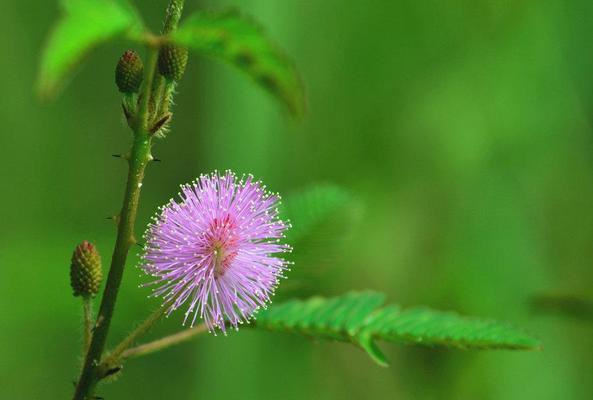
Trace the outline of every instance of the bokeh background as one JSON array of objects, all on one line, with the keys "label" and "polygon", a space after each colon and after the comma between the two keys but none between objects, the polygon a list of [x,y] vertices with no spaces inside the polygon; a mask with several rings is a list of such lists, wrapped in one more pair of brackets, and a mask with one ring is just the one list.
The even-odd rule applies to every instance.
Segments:
[{"label": "bokeh background", "polygon": [[[246,329],[226,337],[205,336],[175,348],[125,364],[123,379],[99,391],[107,399],[540,399],[590,399],[593,392],[593,326],[590,322],[532,312],[529,300],[538,293],[559,292],[590,296],[592,287],[593,189],[593,3],[585,0],[377,0],[371,1],[305,0],[187,1],[186,10],[237,5],[260,20],[297,63],[309,90],[309,113],[301,123],[289,120],[267,95],[231,68],[214,61],[192,57],[178,94],[172,134],[153,151],[163,162],[151,165],[144,185],[138,233],[158,206],[176,194],[179,185],[216,168],[252,173],[286,195],[320,182],[339,184],[355,197],[355,212],[333,219],[345,229],[321,229],[295,250],[296,266],[277,296],[336,295],[355,288],[387,292],[390,302],[431,307],[506,320],[526,328],[544,342],[543,352],[482,352],[383,346],[392,364],[387,370],[374,364],[364,353],[351,346]],[[48,105],[39,102],[33,90],[43,41],[58,13],[57,1],[3,1],[0,31],[0,151],[0,399],[66,399],[71,395],[79,364],[80,302],[72,297],[67,276],[72,248],[83,239],[95,241],[108,261],[115,236],[114,226],[104,218],[120,208],[126,165],[109,155],[126,150],[130,137],[120,114],[119,96],[113,82],[113,68],[126,43],[116,43],[97,50],[58,100]],[[111,334],[112,344],[157,305],[138,284],[144,280],[130,260]],[[166,0],[136,2],[153,28],[158,28]],[[178,315],[159,325],[153,336],[180,329]]]}]

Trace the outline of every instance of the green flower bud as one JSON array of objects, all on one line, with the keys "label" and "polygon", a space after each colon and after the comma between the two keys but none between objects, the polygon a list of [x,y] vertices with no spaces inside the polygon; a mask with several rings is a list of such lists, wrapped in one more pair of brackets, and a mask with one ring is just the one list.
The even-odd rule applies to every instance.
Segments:
[{"label": "green flower bud", "polygon": [[120,58],[116,67],[115,76],[115,81],[121,93],[136,93],[139,91],[143,78],[143,64],[141,59],[135,51],[131,50],[127,50]]},{"label": "green flower bud", "polygon": [[70,272],[71,284],[74,296],[90,297],[97,294],[103,278],[100,256],[95,246],[89,242],[85,240],[76,247],[72,255]]},{"label": "green flower bud", "polygon": [[161,48],[159,52],[158,63],[159,72],[169,81],[179,81],[184,74],[188,59],[188,53],[187,49],[171,45],[166,45]]}]

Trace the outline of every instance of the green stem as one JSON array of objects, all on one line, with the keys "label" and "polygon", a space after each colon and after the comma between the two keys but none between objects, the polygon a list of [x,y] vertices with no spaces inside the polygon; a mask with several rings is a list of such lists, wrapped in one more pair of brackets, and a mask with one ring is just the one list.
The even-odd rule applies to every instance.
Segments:
[{"label": "green stem", "polygon": [[185,342],[200,334],[205,332],[208,330],[205,324],[201,324],[189,329],[185,330],[172,335],[161,338],[148,343],[143,344],[136,347],[125,350],[121,355],[122,359],[132,358],[153,353],[171,346]]},{"label": "green stem", "polygon": [[93,318],[92,313],[92,305],[90,297],[83,297],[83,355],[87,352],[91,341],[92,335],[92,326],[93,322],[92,319]]},{"label": "green stem", "polygon": [[135,126],[134,133],[136,138],[141,137],[145,139],[149,139],[149,128],[150,118],[149,107],[151,99],[151,93],[153,88],[152,84],[154,77],[156,75],[156,68],[158,57],[158,48],[150,48],[149,53],[148,65],[149,65],[148,73],[144,81],[142,93],[143,93],[139,107],[138,114]]},{"label": "green stem", "polygon": [[144,96],[142,100],[134,130],[135,136],[129,158],[129,168],[125,194],[122,209],[120,214],[117,237],[108,277],[97,319],[93,336],[86,356],[84,366],[74,394],[74,400],[85,400],[93,397],[96,384],[100,378],[96,372],[103,352],[124,270],[128,252],[131,246],[135,244],[134,229],[142,183],[146,166],[152,159],[151,152],[151,139],[147,132],[148,116],[148,105],[151,89],[152,76],[156,67],[156,61],[158,52],[155,48],[150,50],[149,72],[143,92]]},{"label": "green stem", "polygon": [[160,318],[165,314],[167,307],[163,305],[156,310],[121,342],[115,348],[101,363],[98,370],[105,371],[118,366],[122,353],[135,343],[139,338],[149,331]]},{"label": "green stem", "polygon": [[162,35],[166,35],[174,31],[177,27],[182,14],[183,9],[185,0],[170,0],[167,10],[167,15],[166,15],[162,31]]},{"label": "green stem", "polygon": [[[158,118],[169,111],[171,95],[170,95],[172,83],[168,84],[165,78],[158,73],[154,78],[153,87],[156,95],[157,94],[161,100],[156,106],[158,110],[156,117]],[[183,10],[185,0],[171,0],[167,9],[167,14],[166,16],[161,34],[164,36],[168,35],[177,29]]]}]

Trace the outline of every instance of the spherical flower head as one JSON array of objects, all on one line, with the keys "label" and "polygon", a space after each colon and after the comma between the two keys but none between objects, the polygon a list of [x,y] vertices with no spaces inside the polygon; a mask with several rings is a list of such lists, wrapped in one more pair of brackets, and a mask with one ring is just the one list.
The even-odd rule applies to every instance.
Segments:
[{"label": "spherical flower head", "polygon": [[239,179],[228,170],[224,175],[215,172],[210,175],[203,175],[191,184],[182,186],[180,202],[170,201],[149,226],[145,235],[146,245],[140,268],[157,279],[147,285],[156,285],[151,296],[163,296],[169,314],[187,303],[184,324],[190,320],[193,327],[198,315],[212,332],[217,328],[226,333],[226,323],[236,329],[240,323],[247,322],[260,307],[265,307],[289,263],[280,256],[291,250],[290,246],[280,243],[289,224],[278,218],[279,195],[268,192],[260,182],[255,182],[251,175]]}]

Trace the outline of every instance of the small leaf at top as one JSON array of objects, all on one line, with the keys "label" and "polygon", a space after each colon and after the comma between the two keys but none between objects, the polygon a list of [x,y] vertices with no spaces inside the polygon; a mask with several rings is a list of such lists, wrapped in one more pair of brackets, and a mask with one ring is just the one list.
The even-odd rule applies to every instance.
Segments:
[{"label": "small leaf at top", "polygon": [[174,43],[220,59],[230,63],[246,73],[261,86],[284,104],[293,116],[300,116],[304,112],[305,104],[305,98],[303,84],[294,66],[280,50],[268,39],[260,26],[251,19],[241,15],[235,11],[228,11],[220,13],[197,12],[184,21],[176,32],[170,38]]},{"label": "small leaf at top", "polygon": [[43,54],[39,76],[39,91],[42,97],[50,97],[57,92],[74,68],[93,47],[117,36],[127,34],[131,37],[138,37],[142,31],[142,22],[133,8],[126,0],[61,0],[63,13],[50,36]]}]

